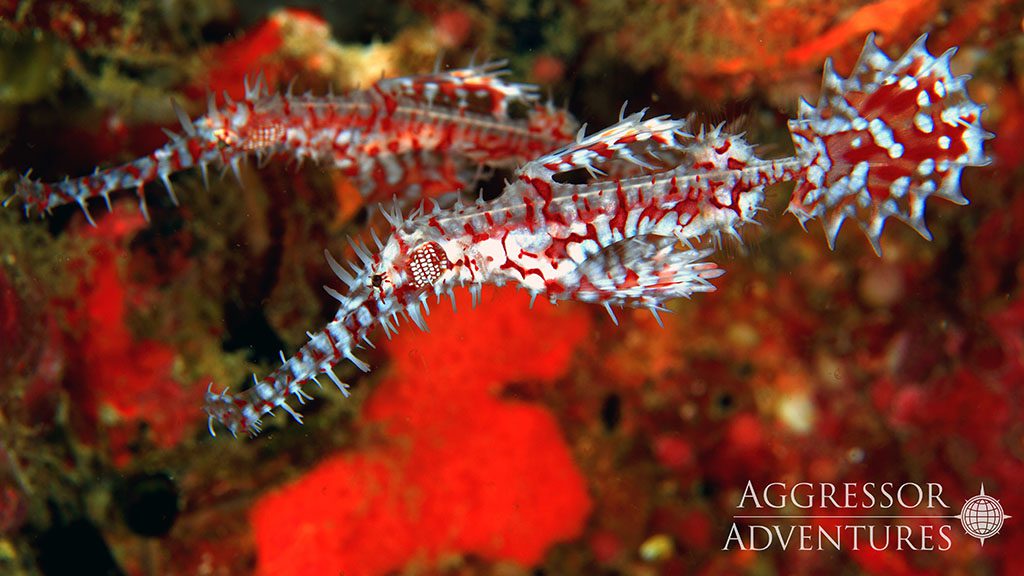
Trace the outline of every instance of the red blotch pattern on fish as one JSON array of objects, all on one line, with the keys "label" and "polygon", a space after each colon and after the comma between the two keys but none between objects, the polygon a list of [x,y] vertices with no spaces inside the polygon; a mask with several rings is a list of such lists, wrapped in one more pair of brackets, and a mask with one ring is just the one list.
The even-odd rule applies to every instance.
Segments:
[{"label": "red blotch pattern on fish", "polygon": [[789,123],[798,154],[810,160],[810,164],[797,183],[789,208],[801,221],[821,217],[831,247],[844,220],[852,217],[863,229],[876,252],[880,252],[880,236],[887,218],[896,217],[913,227],[926,239],[932,238],[924,222],[925,200],[934,195],[962,205],[968,202],[959,189],[962,167],[988,164],[981,144],[992,136],[980,126],[982,107],[969,99],[966,90],[967,76],[954,77],[949,67],[956,48],[935,57],[927,52],[924,35],[900,58],[892,61],[876,46],[871,35],[849,78],[842,78],[826,63],[823,86],[816,109],[802,100],[798,118]]}]

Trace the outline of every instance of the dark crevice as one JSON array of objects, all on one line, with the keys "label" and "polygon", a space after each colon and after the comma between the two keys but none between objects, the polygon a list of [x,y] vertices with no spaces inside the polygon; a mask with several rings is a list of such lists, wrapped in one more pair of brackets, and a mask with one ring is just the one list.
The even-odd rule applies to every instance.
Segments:
[{"label": "dark crevice", "polygon": [[285,345],[269,322],[262,308],[258,306],[250,307],[242,307],[236,302],[226,304],[225,315],[225,321],[227,328],[227,336],[221,347],[227,352],[231,352],[244,349],[248,360],[255,363],[271,362],[279,360],[279,351],[284,349]]},{"label": "dark crevice", "polygon": [[606,396],[602,404],[600,414],[602,423],[606,431],[611,432],[618,428],[621,421],[622,415],[621,397],[617,394],[613,393]]},{"label": "dark crevice", "polygon": [[98,576],[122,576],[124,573],[115,560],[108,545],[99,528],[86,518],[78,518],[67,522],[58,522],[35,538],[33,544],[38,570],[46,576],[78,576],[86,574]]},{"label": "dark crevice", "polygon": [[478,197],[482,196],[483,200],[489,202],[501,197],[505,190],[507,181],[511,180],[511,170],[495,169],[489,176],[478,181],[475,196]]},{"label": "dark crevice", "polygon": [[163,537],[172,529],[180,511],[180,494],[177,485],[169,475],[162,473],[146,473],[131,476],[125,479],[120,487],[117,500],[126,524],[136,534],[147,537]]}]

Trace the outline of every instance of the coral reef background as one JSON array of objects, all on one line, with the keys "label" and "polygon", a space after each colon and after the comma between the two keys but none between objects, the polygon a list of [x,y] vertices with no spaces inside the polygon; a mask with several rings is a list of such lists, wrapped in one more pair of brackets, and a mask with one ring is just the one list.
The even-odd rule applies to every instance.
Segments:
[{"label": "coral reef background", "polygon": [[[767,157],[791,150],[785,125],[800,96],[815,99],[825,57],[846,74],[871,30],[891,55],[927,31],[933,54],[958,44],[955,70],[972,74],[971,95],[985,105],[994,165],[965,172],[963,187],[971,206],[930,205],[931,243],[896,225],[885,234],[883,259],[852,229],[841,233],[835,250],[782,213],[787,193],[777,190],[761,231],[730,247],[717,292],[673,303],[662,329],[647,312],[621,314],[616,328],[601,309],[579,304],[529,306],[526,294],[489,290],[475,310],[461,293],[456,314],[442,305],[429,317],[430,334],[405,325],[393,340],[368,353],[375,372],[341,374],[355,386],[352,401],[327,390],[304,408],[304,427],[272,419],[254,442],[209,437],[200,406],[209,380],[242,386],[252,371],[262,373],[334,312],[320,285],[335,285],[321,249],[350,256],[345,237],[365,231],[370,211],[344,176],[314,165],[244,166],[241,181],[214,178],[209,191],[195,172],[174,179],[181,205],[152,190],[148,224],[128,191],[91,228],[76,207],[59,208],[46,220],[26,220],[16,208],[0,210],[0,572],[7,574],[366,574],[1021,574],[1024,512],[1024,190],[1024,13],[1012,0],[902,0],[666,2],[518,0],[307,3],[81,0],[0,2],[0,190],[9,191],[20,172],[55,180],[133,158],[164,143],[163,128],[176,128],[172,97],[192,113],[202,112],[208,90],[240,97],[244,76],[263,71],[271,84],[322,93],[366,86],[376,80],[484,59],[507,58],[514,79],[536,83],[593,127],[611,123],[622,106],[743,126]],[[722,551],[746,481],[765,482],[942,482],[949,500],[960,504],[983,484],[1013,518],[983,546],[955,527],[950,551]]]}]

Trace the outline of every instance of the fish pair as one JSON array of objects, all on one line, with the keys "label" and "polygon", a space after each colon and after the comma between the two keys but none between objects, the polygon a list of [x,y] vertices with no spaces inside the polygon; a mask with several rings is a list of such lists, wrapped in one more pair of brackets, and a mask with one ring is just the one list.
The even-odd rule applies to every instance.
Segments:
[{"label": "fish pair", "polygon": [[930,240],[924,217],[926,200],[932,195],[965,205],[959,178],[964,167],[987,165],[983,142],[993,136],[981,127],[982,108],[966,95],[967,77],[955,77],[949,68],[955,49],[936,57],[926,51],[924,35],[903,55],[891,60],[869,39],[849,78],[842,78],[826,63],[822,90],[816,106],[801,100],[796,118],[788,122],[796,154],[778,159],[759,159],[743,136],[666,117],[622,113],[616,124],[587,136],[584,126],[570,142],[574,121],[567,113],[540,104],[531,86],[504,82],[495,65],[381,81],[371,89],[339,97],[320,98],[270,94],[259,83],[247,89],[244,101],[217,108],[195,121],[183,116],[184,136],[173,135],[169,145],[131,164],[54,185],[23,179],[16,190],[29,210],[43,211],[73,201],[85,209],[88,198],[136,186],[160,178],[171,192],[168,174],[188,167],[215,164],[235,168],[243,156],[310,158],[329,162],[355,179],[367,199],[427,197],[469,186],[479,166],[519,166],[497,199],[447,206],[428,198],[406,215],[398,200],[382,211],[391,229],[382,240],[371,230],[374,247],[353,241],[358,262],[341,264],[325,253],[345,289],[326,289],[340,304],[334,319],[274,371],[237,393],[207,391],[206,408],[212,434],[218,421],[234,434],[258,434],[262,418],[278,407],[302,421],[288,398],[309,399],[302,386],[326,374],[347,397],[348,388],[331,369],[345,359],[366,372],[370,367],[355,354],[379,325],[389,337],[403,317],[425,330],[429,304],[465,285],[477,299],[483,285],[517,284],[535,297],[601,303],[615,319],[613,306],[643,307],[657,316],[667,300],[715,290],[710,281],[725,272],[709,259],[722,236],[735,236],[764,209],[765,187],[788,180],[796,183],[788,208],[801,222],[821,219],[830,247],[846,219],[856,222],[879,254],[882,229],[890,216],[903,221]]}]

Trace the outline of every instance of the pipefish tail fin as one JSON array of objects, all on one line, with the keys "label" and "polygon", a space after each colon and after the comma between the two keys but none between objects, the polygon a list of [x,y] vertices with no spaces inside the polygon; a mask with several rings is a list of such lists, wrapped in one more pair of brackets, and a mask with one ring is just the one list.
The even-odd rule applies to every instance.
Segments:
[{"label": "pipefish tail fin", "polygon": [[845,220],[856,221],[877,253],[881,254],[880,237],[887,218],[894,217],[910,225],[926,239],[932,238],[925,224],[925,200],[934,195],[963,206],[968,202],[960,190],[960,175],[965,166],[986,166],[991,160],[984,153],[984,141],[994,136],[983,129],[980,119],[984,107],[971,100],[965,88],[970,76],[953,76],[949,64],[957,49],[953,48],[936,57],[926,50],[927,35],[921,36],[906,53],[894,60],[877,47],[872,34],[848,78],[837,75],[829,59],[825,65],[822,90],[816,107],[801,99],[798,118],[788,123],[798,156],[803,162],[788,209],[803,223],[819,217],[831,248]]}]

